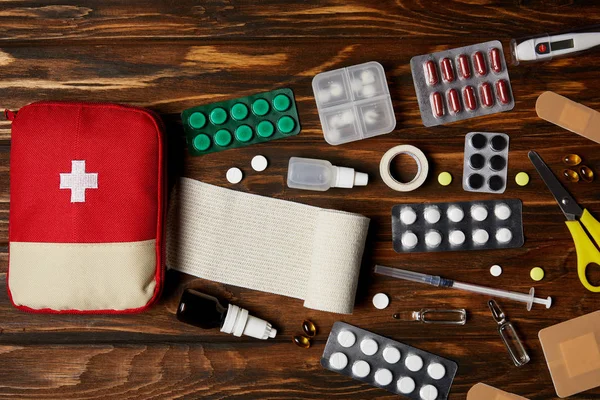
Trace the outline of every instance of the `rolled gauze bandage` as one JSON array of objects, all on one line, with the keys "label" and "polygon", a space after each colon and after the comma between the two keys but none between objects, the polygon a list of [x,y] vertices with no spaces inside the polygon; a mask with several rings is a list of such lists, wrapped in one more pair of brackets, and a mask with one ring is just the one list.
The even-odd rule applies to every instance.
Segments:
[{"label": "rolled gauze bandage", "polygon": [[[410,145],[399,145],[390,149],[385,153],[380,162],[380,174],[384,183],[394,190],[399,191],[406,192],[414,190],[421,186],[424,183],[428,173],[429,168],[427,159],[422,151],[414,146]],[[413,158],[417,164],[418,169],[416,175],[410,182],[406,183],[399,182],[391,175],[390,166],[393,159],[400,154],[407,154]]]},{"label": "rolled gauze bandage", "polygon": [[202,278],[219,282],[306,300],[303,305],[310,308],[337,313],[352,313],[363,251],[369,223],[369,219],[361,215],[315,207],[231,190],[210,185],[187,178],[182,178],[172,195],[167,224],[167,264],[170,268]]}]

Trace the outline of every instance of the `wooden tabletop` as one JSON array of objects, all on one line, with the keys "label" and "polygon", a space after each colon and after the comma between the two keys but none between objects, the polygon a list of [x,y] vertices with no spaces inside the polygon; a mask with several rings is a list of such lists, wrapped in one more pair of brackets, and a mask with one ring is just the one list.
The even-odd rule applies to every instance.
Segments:
[{"label": "wooden tabletop", "polygon": [[[173,177],[183,165],[182,175],[227,188],[318,206],[363,214],[371,219],[354,315],[335,315],[304,308],[300,300],[205,281],[169,271],[163,298],[146,313],[128,316],[32,315],[12,308],[5,289],[8,253],[10,122],[0,121],[0,399],[148,399],[171,398],[341,399],[394,398],[392,394],[321,368],[319,360],[333,322],[341,320],[457,361],[459,368],[449,398],[465,399],[467,391],[479,381],[535,400],[556,397],[537,334],[543,328],[599,309],[600,295],[585,290],[577,278],[574,246],[559,208],[526,157],[530,148],[538,151],[556,173],[562,173],[561,156],[575,152],[600,175],[600,146],[537,118],[533,104],[543,91],[551,90],[600,110],[599,53],[509,68],[516,104],[512,111],[426,129],[421,122],[409,66],[411,56],[497,39],[502,41],[507,58],[509,39],[538,33],[553,32],[600,22],[600,5],[595,1],[393,1],[325,0],[293,4],[278,0],[256,4],[240,1],[104,1],[43,3],[25,0],[0,2],[0,107],[14,110],[39,99],[128,103],[153,109],[164,117],[173,143],[169,161]],[[391,247],[391,206],[401,202],[462,201],[519,197],[523,202],[525,245],[518,249],[469,252],[398,254]],[[179,113],[189,107],[282,87],[294,89],[303,131],[296,137],[194,158],[186,155],[179,141],[182,131]],[[384,65],[397,120],[396,129],[388,135],[332,147],[324,141],[310,82],[317,73],[373,60]],[[527,313],[524,304],[500,301],[528,348],[532,362],[519,369],[512,364],[498,334],[484,296],[373,276],[375,263],[432,273],[458,280],[525,292],[533,285],[541,297],[552,296],[555,304],[548,310],[537,306]],[[264,341],[201,330],[178,322],[174,315],[182,289],[191,285],[246,308],[278,327],[277,339]],[[510,135],[509,180],[505,194],[493,195],[465,192],[461,187],[464,135],[472,131],[504,132]],[[291,156],[320,158],[370,174],[368,187],[314,192],[286,188],[287,161]],[[414,192],[402,193],[389,189],[378,176],[379,161],[386,150],[398,144],[412,144],[423,150],[432,166],[426,184]],[[393,320],[392,313],[428,307],[468,309],[468,324],[460,327],[439,327]],[[600,216],[599,178],[592,183],[565,184],[574,197],[595,215]],[[297,348],[290,340],[306,317],[318,324],[319,332],[310,349]],[[235,165],[247,172],[241,184],[228,185],[224,172]],[[251,172],[250,161],[255,154],[265,154],[271,166],[262,173]],[[373,294],[385,292],[392,298],[388,310],[376,310],[371,303]],[[540,265],[546,272],[545,280],[535,283],[529,278],[530,268]],[[513,176],[524,170],[532,177],[529,186],[517,187]],[[435,177],[444,170],[455,176],[451,186],[441,187]],[[406,179],[416,170],[412,163],[394,165]],[[600,399],[600,388],[572,397],[572,399]],[[488,271],[492,264],[500,264],[505,272],[495,279]],[[600,282],[600,271],[590,274],[593,282]]]}]

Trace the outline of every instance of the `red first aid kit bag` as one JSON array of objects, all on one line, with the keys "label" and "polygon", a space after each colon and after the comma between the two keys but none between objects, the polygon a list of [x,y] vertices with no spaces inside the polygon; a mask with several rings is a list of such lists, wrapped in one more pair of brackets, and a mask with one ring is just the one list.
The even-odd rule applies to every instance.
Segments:
[{"label": "red first aid kit bag", "polygon": [[33,312],[66,313],[130,313],[142,311],[159,297],[164,279],[164,264],[165,164],[163,124],[157,115],[145,109],[113,104],[39,102],[25,106],[16,113],[7,111],[6,115],[12,122],[10,165],[9,265],[7,277],[9,295],[16,308]]}]

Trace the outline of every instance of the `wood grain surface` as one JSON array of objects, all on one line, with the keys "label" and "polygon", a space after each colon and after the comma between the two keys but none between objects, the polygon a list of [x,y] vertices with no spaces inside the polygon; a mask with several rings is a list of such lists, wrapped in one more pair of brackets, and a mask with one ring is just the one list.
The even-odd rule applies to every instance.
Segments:
[{"label": "wood grain surface", "polygon": [[[563,154],[576,153],[600,175],[600,146],[537,118],[533,105],[538,95],[548,89],[600,110],[599,53],[509,68],[516,104],[513,111],[432,128],[421,125],[409,64],[411,56],[497,39],[502,41],[507,58],[510,38],[600,23],[600,4],[593,0],[504,1],[476,0],[450,1],[326,0],[294,3],[278,0],[255,2],[221,0],[44,2],[0,0],[0,107],[15,110],[31,102],[44,99],[118,102],[147,107],[159,112],[166,121],[170,140],[170,172],[232,189],[367,215],[371,222],[354,314],[346,317],[302,308],[302,301],[196,279],[170,271],[161,301],[146,313],[128,316],[33,315],[13,309],[7,297],[5,284],[8,256],[10,122],[0,120],[0,399],[160,399],[164,398],[209,399],[356,399],[395,398],[389,393],[325,370],[318,364],[331,326],[338,319],[457,361],[459,369],[449,398],[464,399],[470,387],[481,381],[532,399],[556,399],[537,333],[544,327],[599,309],[600,295],[585,291],[576,275],[576,254],[561,211],[527,159],[527,151],[535,148],[558,174]],[[522,198],[526,243],[519,249],[473,252],[398,254],[391,249],[391,206],[401,202],[460,201],[495,198]],[[195,158],[187,156],[182,145],[179,112],[188,107],[237,97],[286,86],[294,89],[302,124],[300,136]],[[332,147],[324,141],[310,82],[317,73],[372,60],[379,61],[385,68],[398,124],[392,134]],[[376,263],[433,273],[459,280],[525,292],[534,285],[540,296],[553,296],[554,304],[550,311],[537,306],[529,313],[521,303],[500,302],[530,351],[531,362],[522,368],[513,367],[486,305],[487,297],[373,276],[372,269]],[[280,332],[275,340],[261,341],[202,330],[177,322],[175,312],[182,289],[193,286],[238,304],[273,323]],[[464,135],[471,131],[505,132],[510,135],[509,183],[504,195],[477,194],[461,190]],[[290,156],[322,158],[370,174],[368,187],[314,192],[288,189],[284,181]],[[382,153],[397,144],[412,144],[423,150],[432,164],[426,185],[411,193],[392,192],[380,179],[378,169]],[[438,327],[392,320],[392,313],[426,307],[467,308],[469,320],[463,327]],[[568,191],[595,215],[600,216],[599,179],[592,183],[566,184]],[[290,342],[306,317],[320,327],[311,349],[300,349]],[[228,185],[224,172],[233,165],[245,170],[245,178],[239,185]],[[385,291],[391,298],[391,307],[380,312],[370,304],[373,294]],[[252,172],[249,161],[256,153],[266,155],[271,165],[263,172]],[[543,266],[547,277],[537,284],[529,280],[529,270],[535,266]],[[455,177],[449,188],[438,185],[436,175],[447,170]],[[529,172],[531,184],[518,188],[513,179],[518,171]],[[575,399],[600,399],[600,388],[571,397]],[[497,262],[505,269],[501,277],[491,278],[489,267]],[[396,165],[405,176],[415,169],[412,165]],[[600,282],[599,268],[590,274],[593,282]]]}]

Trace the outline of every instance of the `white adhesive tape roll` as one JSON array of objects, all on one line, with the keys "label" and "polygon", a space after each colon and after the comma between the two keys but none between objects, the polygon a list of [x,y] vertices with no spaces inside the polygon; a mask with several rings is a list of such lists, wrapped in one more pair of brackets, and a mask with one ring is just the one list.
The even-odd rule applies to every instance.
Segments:
[{"label": "white adhesive tape roll", "polygon": [[[410,145],[398,145],[388,150],[383,156],[380,162],[380,174],[382,179],[387,186],[394,190],[404,192],[412,191],[418,188],[425,182],[429,169],[428,161],[423,152],[414,146]],[[398,181],[392,177],[390,170],[391,161],[400,154],[407,154],[413,158],[417,164],[418,169],[416,175],[410,182],[404,183]]]}]

